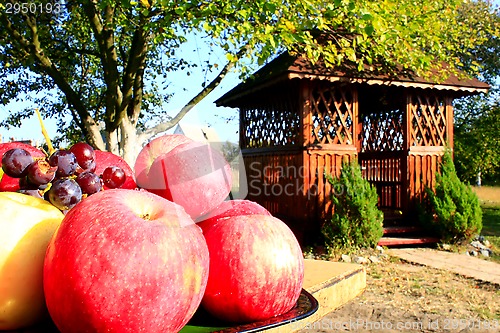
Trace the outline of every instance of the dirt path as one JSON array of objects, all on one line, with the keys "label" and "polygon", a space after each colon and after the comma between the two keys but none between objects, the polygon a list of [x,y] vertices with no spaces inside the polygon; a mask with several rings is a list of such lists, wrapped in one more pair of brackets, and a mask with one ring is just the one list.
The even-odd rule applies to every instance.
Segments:
[{"label": "dirt path", "polygon": [[451,272],[408,263],[395,258],[391,258],[384,262],[367,265],[367,288],[364,293],[354,300],[323,318],[320,322],[308,324],[301,332],[450,332],[500,332],[500,289],[498,285],[485,283],[457,275]]}]

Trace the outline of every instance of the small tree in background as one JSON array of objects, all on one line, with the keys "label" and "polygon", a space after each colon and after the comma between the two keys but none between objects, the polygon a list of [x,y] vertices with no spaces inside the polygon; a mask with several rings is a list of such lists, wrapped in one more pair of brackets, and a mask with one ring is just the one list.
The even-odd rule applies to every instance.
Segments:
[{"label": "small tree in background", "polygon": [[482,228],[482,213],[479,201],[477,195],[472,191],[471,187],[460,181],[456,173],[455,167],[449,150],[447,150],[443,157],[441,165],[441,172],[436,175],[436,185],[434,191],[430,188],[426,188],[426,193],[428,197],[427,203],[421,206],[421,211],[420,218],[424,225],[429,226],[438,233],[443,241],[452,243],[456,243],[464,240],[469,241],[474,235],[479,234]]},{"label": "small tree in background", "polygon": [[332,218],[323,225],[322,232],[325,237],[326,245],[331,248],[350,248],[373,247],[377,244],[383,234],[383,213],[377,208],[378,196],[374,187],[366,180],[362,176],[361,169],[356,160],[350,163],[346,162],[343,163],[340,176],[336,178],[328,175],[328,181],[332,184],[334,191],[332,198],[334,212]]}]

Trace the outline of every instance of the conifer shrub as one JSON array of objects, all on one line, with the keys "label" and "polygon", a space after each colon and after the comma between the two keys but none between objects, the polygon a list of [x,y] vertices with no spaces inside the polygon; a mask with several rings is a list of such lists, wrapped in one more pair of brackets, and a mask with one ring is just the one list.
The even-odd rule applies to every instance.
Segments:
[{"label": "conifer shrub", "polygon": [[426,193],[427,197],[422,205],[420,205],[420,212],[419,217],[423,225],[428,227],[438,234],[443,241],[449,243],[458,243],[462,241],[470,241],[473,237],[481,232],[482,226],[482,212],[478,197],[472,190],[470,186],[460,181],[457,175],[450,151],[447,149],[440,164],[440,172],[436,174],[435,189],[426,188]]},{"label": "conifer shrub", "polygon": [[325,222],[322,228],[322,233],[325,239],[326,246],[332,249],[353,249],[365,247],[375,247],[383,234],[383,213],[377,208],[378,198],[376,190],[369,182],[362,177],[361,169],[356,160],[350,163],[344,161],[339,177],[332,177],[330,174],[327,178],[333,189],[332,202],[334,211],[331,220]]}]

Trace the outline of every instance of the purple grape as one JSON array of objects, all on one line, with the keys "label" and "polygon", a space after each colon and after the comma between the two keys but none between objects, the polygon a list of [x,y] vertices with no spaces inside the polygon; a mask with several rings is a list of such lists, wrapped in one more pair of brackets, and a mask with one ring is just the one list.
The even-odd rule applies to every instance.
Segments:
[{"label": "purple grape", "polygon": [[76,182],[78,183],[81,188],[83,193],[89,195],[99,192],[102,188],[103,186],[103,182],[101,178],[97,175],[91,172],[83,172],[76,178]]},{"label": "purple grape", "polygon": [[[84,142],[80,142],[75,144],[70,148],[70,152],[74,154],[77,160],[78,165],[85,171],[91,171],[91,172],[95,171],[95,153],[93,147],[88,144]],[[94,171],[91,170],[93,164],[94,166]]]},{"label": "purple grape", "polygon": [[106,168],[103,172],[102,177],[103,180],[105,185],[110,188],[118,188],[124,184],[126,179],[126,176],[124,170],[119,167],[115,166],[111,166]]},{"label": "purple grape", "polygon": [[48,196],[49,200],[53,205],[61,210],[68,210],[74,207],[77,203],[81,201],[82,197],[82,191],[80,187],[76,181],[72,179],[68,178],[62,178],[64,179],[59,179],[53,182],[51,187],[48,192]]},{"label": "purple grape", "polygon": [[97,162],[94,161],[90,162],[85,170],[82,171],[85,171],[93,173],[95,172],[97,165],[96,167],[96,163]]},{"label": "purple grape", "polygon": [[55,177],[56,172],[57,168],[50,165],[47,161],[43,160],[37,160],[29,165],[27,174],[27,178],[30,183],[38,186],[47,184],[51,182]]},{"label": "purple grape", "polygon": [[44,199],[43,196],[43,192],[42,190],[34,189],[21,189],[17,192],[24,194],[32,196],[37,198]]},{"label": "purple grape", "polygon": [[34,160],[30,153],[23,149],[19,148],[15,148],[9,150],[5,152],[2,158],[2,168],[5,174],[11,177],[16,178],[20,178],[25,176],[27,172],[28,167]]},{"label": "purple grape", "polygon": [[39,186],[40,185],[33,184],[29,181],[27,176],[26,176],[19,179],[19,185],[20,189],[29,190],[36,190],[40,189]]},{"label": "purple grape", "polygon": [[56,176],[57,178],[67,177],[72,175],[76,172],[78,165],[77,159],[73,153],[68,150],[57,150],[50,156],[49,160],[49,164],[54,167],[57,167]]}]

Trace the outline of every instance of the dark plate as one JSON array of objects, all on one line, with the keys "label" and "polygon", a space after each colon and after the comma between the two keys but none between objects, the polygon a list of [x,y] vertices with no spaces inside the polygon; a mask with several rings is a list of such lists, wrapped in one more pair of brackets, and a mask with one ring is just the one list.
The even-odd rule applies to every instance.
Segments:
[{"label": "dark plate", "polygon": [[236,325],[232,323],[223,322],[210,316],[210,315],[201,308],[195,314],[191,320],[180,332],[183,333],[206,333],[210,332],[231,333],[244,333],[257,332],[297,321],[305,318],[315,313],[318,308],[318,302],[312,295],[303,289],[298,300],[296,305],[288,313],[265,320],[248,324]]},{"label": "dark plate", "polygon": [[[265,320],[248,324],[236,325],[232,323],[223,322],[211,316],[200,307],[188,324],[179,332],[183,333],[206,333],[210,332],[233,333],[244,333],[257,332],[293,322],[306,318],[316,312],[318,308],[318,302],[313,296],[303,289],[295,307],[288,312],[282,315]],[[51,321],[36,327],[13,331],[5,331],[5,333],[9,332],[14,333],[55,333],[59,332]]]}]

